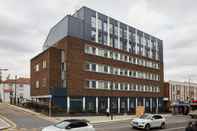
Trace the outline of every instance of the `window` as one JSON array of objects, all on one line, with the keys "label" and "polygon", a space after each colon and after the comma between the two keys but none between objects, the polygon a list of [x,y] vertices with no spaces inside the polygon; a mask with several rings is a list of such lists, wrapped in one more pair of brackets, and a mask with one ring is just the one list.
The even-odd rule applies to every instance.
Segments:
[{"label": "window", "polygon": [[108,73],[108,66],[106,65],[104,65],[104,72],[107,73]]},{"label": "window", "polygon": [[39,64],[36,64],[35,69],[35,71],[39,71]]},{"label": "window", "polygon": [[104,57],[107,58],[108,58],[108,50],[104,50]]},{"label": "window", "polygon": [[120,40],[120,45],[119,49],[123,50],[123,42],[124,41]]},{"label": "window", "polygon": [[110,24],[110,34],[113,34],[113,24]]},{"label": "window", "polygon": [[91,39],[92,41],[96,41],[96,31],[92,30],[91,33]]},{"label": "window", "polygon": [[119,89],[118,86],[120,84],[116,83],[115,84],[115,90],[118,90]]},{"label": "window", "polygon": [[114,28],[114,33],[117,37],[118,35],[118,27],[116,25]]},{"label": "window", "polygon": [[123,35],[123,29],[121,28],[119,29],[120,37],[124,36]]},{"label": "window", "polygon": [[94,47],[92,47],[91,53],[96,55],[96,48]]},{"label": "window", "polygon": [[91,27],[96,28],[96,18],[95,17],[91,17]]},{"label": "window", "polygon": [[76,122],[72,123],[66,127],[70,129],[71,128],[72,129],[73,128],[77,128],[84,127],[88,126],[88,124],[84,122]]},{"label": "window", "polygon": [[46,67],[46,60],[43,60],[42,66],[43,64],[43,69],[47,68]]},{"label": "window", "polygon": [[91,86],[92,88],[96,88],[96,81],[93,80]]},{"label": "window", "polygon": [[85,82],[86,85],[85,86],[89,88],[96,88],[96,81],[94,80],[86,80],[86,84]]},{"label": "window", "polygon": [[125,28],[123,31],[124,34],[123,35],[124,39],[127,39],[127,30]]},{"label": "window", "polygon": [[162,119],[162,116],[158,115],[154,115],[153,118],[156,119]]},{"label": "window", "polygon": [[113,72],[113,67],[110,66],[110,74],[113,74],[114,70]]},{"label": "window", "polygon": [[85,70],[86,70],[90,71],[91,69],[90,63],[85,63]]},{"label": "window", "polygon": [[102,20],[98,19],[98,29],[101,30],[102,30]]},{"label": "window", "polygon": [[103,29],[106,33],[107,31],[107,23],[105,21],[103,24]]},{"label": "window", "polygon": [[91,64],[91,71],[96,71],[96,64]]},{"label": "window", "polygon": [[39,88],[39,81],[37,79],[36,84],[36,88]]},{"label": "window", "polygon": [[67,86],[67,81],[65,80],[63,80],[63,88],[66,88]]},{"label": "window", "polygon": [[46,87],[47,83],[47,79],[45,78],[43,78],[42,83],[42,87]]},{"label": "window", "polygon": [[103,39],[104,45],[107,45],[107,35],[103,35]]},{"label": "window", "polygon": [[102,33],[100,31],[98,34],[98,42],[101,43],[102,43]]},{"label": "window", "polygon": [[113,47],[113,39],[114,38],[110,37],[110,46]]},{"label": "window", "polygon": [[118,48],[118,39],[116,37],[114,40],[114,48]]}]

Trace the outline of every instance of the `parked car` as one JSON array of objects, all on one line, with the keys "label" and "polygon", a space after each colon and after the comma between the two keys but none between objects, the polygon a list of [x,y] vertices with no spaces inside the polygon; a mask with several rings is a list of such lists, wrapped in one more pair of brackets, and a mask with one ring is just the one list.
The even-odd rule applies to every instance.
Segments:
[{"label": "parked car", "polygon": [[72,119],[68,119],[70,120],[65,120],[53,125],[43,128],[42,131],[95,131],[94,127],[87,121],[86,120]]},{"label": "parked car", "polygon": [[160,115],[156,114],[145,114],[141,116],[141,117],[133,119],[131,122],[131,126],[134,128],[139,128],[147,130],[150,130],[152,128],[158,128],[158,127],[162,129],[165,128],[166,124],[166,119]]}]

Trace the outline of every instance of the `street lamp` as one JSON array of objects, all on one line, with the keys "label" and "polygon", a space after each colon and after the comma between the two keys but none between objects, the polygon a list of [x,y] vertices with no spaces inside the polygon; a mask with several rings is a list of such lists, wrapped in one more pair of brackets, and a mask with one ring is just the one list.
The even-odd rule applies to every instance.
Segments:
[{"label": "street lamp", "polygon": [[113,84],[111,85],[110,86],[110,90],[111,94],[110,101],[110,112],[111,120],[113,120],[112,105],[112,99],[113,95],[112,97],[113,93],[113,89],[111,88],[113,88]]},{"label": "street lamp", "polygon": [[[8,69],[0,68],[0,84],[1,86],[2,78],[2,72],[4,71],[8,71]],[[0,95],[0,99],[1,101],[1,97]]]},{"label": "street lamp", "polygon": [[15,87],[15,105],[17,100],[16,98],[16,94],[17,88],[16,90],[17,86],[16,85],[17,75],[15,75],[14,85]]}]

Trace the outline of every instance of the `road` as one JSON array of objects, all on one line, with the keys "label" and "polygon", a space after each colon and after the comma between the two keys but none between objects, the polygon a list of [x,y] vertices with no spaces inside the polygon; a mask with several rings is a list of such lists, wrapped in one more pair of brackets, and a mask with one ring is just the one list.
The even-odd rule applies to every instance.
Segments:
[{"label": "road", "polygon": [[39,118],[36,116],[26,112],[20,110],[4,104],[0,104],[0,115],[4,116],[5,117],[14,123],[15,123],[18,130],[23,129],[37,129],[37,130],[41,129],[41,128],[49,125],[53,123],[52,122]]},{"label": "road", "polygon": [[[123,121],[121,122],[107,123],[95,125],[96,131],[139,131],[139,129],[132,129],[129,124],[131,122],[129,121]],[[171,117],[167,119],[167,126],[164,130],[163,128],[162,131],[185,131],[185,128],[187,124],[190,120],[189,118],[181,117]],[[153,129],[153,131],[159,131],[162,129]]]},{"label": "road", "polygon": [[[13,107],[0,104],[0,114],[2,115],[11,121],[16,124],[17,128],[20,130],[25,130],[25,129],[29,131],[31,130],[38,131],[43,127],[53,124],[52,122],[46,120],[31,114],[20,110]],[[137,131],[137,129],[133,129],[129,127],[130,120],[125,120],[125,121],[113,122],[108,123],[104,123],[94,124],[94,126],[96,129],[96,131]],[[192,120],[187,116],[171,116],[166,118],[167,120],[167,127],[161,131],[184,131],[185,128],[188,122]],[[161,129],[155,129],[152,131],[158,131]]]}]

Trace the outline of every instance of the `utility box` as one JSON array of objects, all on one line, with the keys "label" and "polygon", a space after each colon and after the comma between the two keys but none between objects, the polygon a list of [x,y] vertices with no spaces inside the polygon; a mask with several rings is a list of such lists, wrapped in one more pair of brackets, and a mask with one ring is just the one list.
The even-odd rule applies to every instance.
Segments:
[{"label": "utility box", "polygon": [[143,106],[137,106],[136,109],[136,116],[138,116],[138,117],[144,114],[145,110],[145,107]]}]

